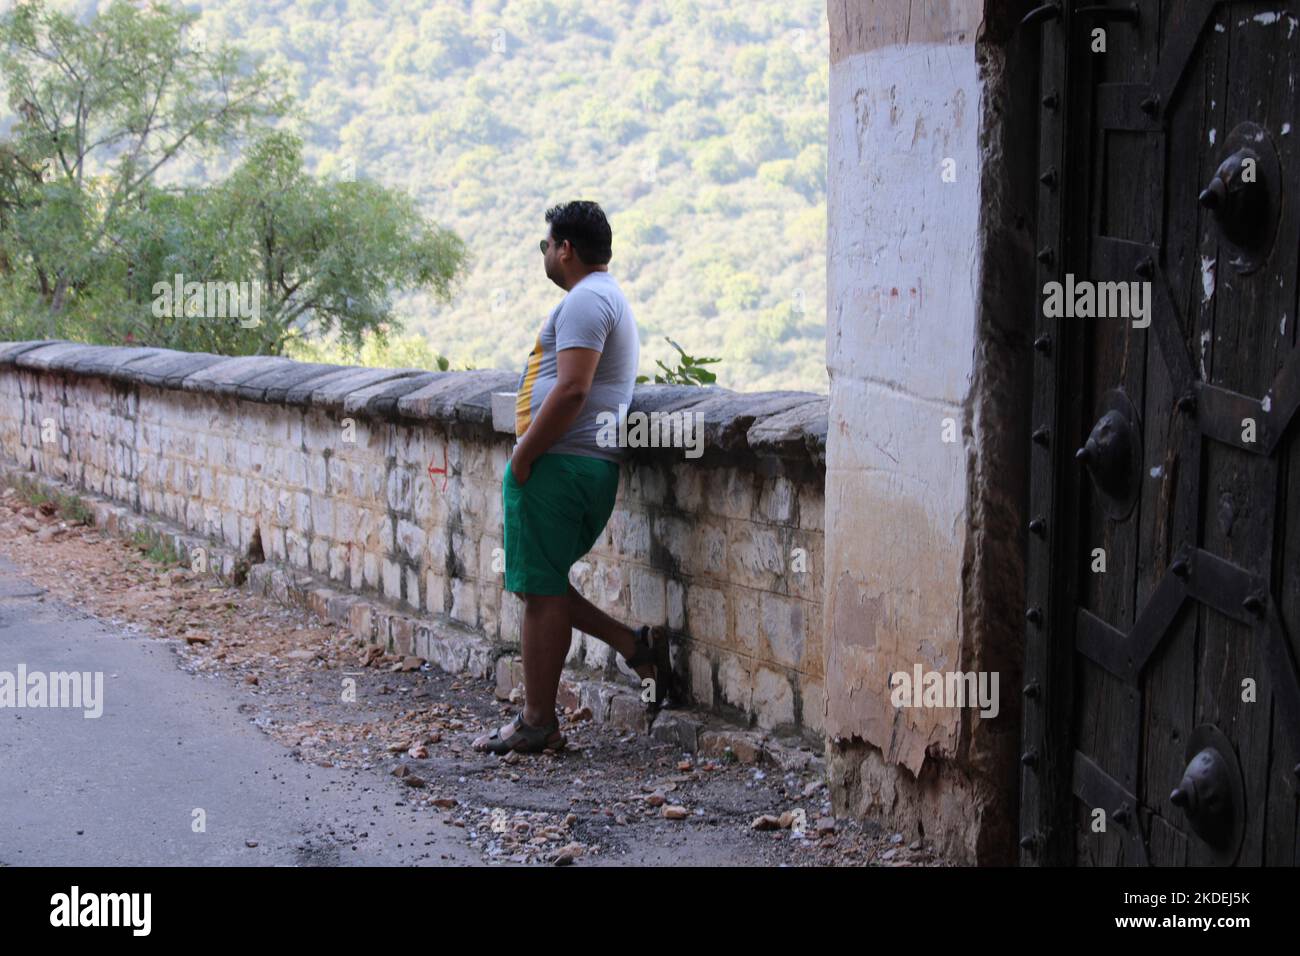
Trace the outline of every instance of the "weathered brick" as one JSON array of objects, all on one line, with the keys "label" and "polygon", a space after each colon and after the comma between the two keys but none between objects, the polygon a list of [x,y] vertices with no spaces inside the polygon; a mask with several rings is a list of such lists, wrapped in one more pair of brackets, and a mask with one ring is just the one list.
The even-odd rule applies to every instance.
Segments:
[{"label": "weathered brick", "polygon": [[691,699],[697,706],[707,709],[712,709],[714,701],[714,690],[712,664],[708,656],[700,650],[692,650],[689,655],[689,674]]},{"label": "weathered brick", "polygon": [[282,527],[272,527],[264,534],[263,543],[266,556],[273,561],[285,561],[288,557],[288,550],[285,531]]},{"label": "weathered brick", "polygon": [[425,577],[425,609],[432,613],[439,614],[446,612],[446,579],[444,575],[428,570]]},{"label": "weathered brick", "polygon": [[390,618],[390,637],[394,652],[403,655],[411,655],[414,651],[414,635],[417,622],[413,619],[404,615],[393,614]]},{"label": "weathered brick", "polygon": [[728,590],[730,620],[729,625],[729,645],[734,648],[741,649],[750,657],[765,658],[768,652],[760,620],[760,593],[744,588],[733,588]]},{"label": "weathered brick", "polygon": [[352,608],[359,603],[359,599],[350,594],[331,591],[327,604],[327,618],[338,625],[350,628]]},{"label": "weathered brick", "polygon": [[650,724],[646,706],[637,695],[630,693],[620,693],[613,696],[610,703],[609,722],[613,727],[645,734],[649,732]]},{"label": "weathered brick", "polygon": [[683,568],[689,565],[689,554],[692,543],[691,536],[691,525],[685,519],[671,515],[661,514],[655,518],[652,525],[654,542],[661,548],[678,568]]},{"label": "weathered brick", "polygon": [[504,582],[504,544],[501,539],[493,537],[486,537],[480,542],[477,575],[480,582],[494,584],[500,587]]},{"label": "weathered brick", "polygon": [[494,582],[478,582],[477,588],[478,596],[478,627],[486,636],[494,640],[499,637],[500,605],[502,590]]},{"label": "weathered brick", "polygon": [[604,671],[613,658],[622,663],[611,647],[598,639],[578,632],[580,638],[574,643],[580,645],[582,652],[582,659],[586,666],[597,671]]},{"label": "weathered brick", "polygon": [[391,599],[398,599],[401,595],[401,566],[394,561],[385,558],[382,563],[383,589],[385,596]]},{"label": "weathered brick", "polygon": [[322,455],[313,455],[308,459],[307,468],[307,489],[314,494],[324,494],[327,488],[328,476],[327,460]]},{"label": "weathered brick", "polygon": [[687,559],[684,563],[682,570],[689,574],[706,576],[720,579],[727,577],[728,535],[726,528],[714,520],[705,520],[693,524],[686,553]]},{"label": "weathered brick", "polygon": [[620,488],[629,488],[630,496],[647,504],[657,505],[664,502],[667,482],[664,469],[656,463],[638,463],[629,469],[625,469],[620,481]]},{"label": "weathered brick", "polygon": [[371,607],[368,603],[358,602],[351,607],[349,613],[349,629],[354,636],[366,642],[373,642],[375,635],[375,623]]},{"label": "weathered brick", "polygon": [[744,711],[750,711],[753,693],[753,677],[745,659],[736,654],[725,653],[721,656],[718,668],[718,684],[722,700]]},{"label": "weathered brick", "polygon": [[763,481],[759,505],[759,510],[763,518],[773,523],[784,524],[789,522],[793,514],[795,499],[795,491],[793,483],[782,475]]},{"label": "weathered brick", "polygon": [[583,684],[580,693],[580,705],[591,709],[595,722],[608,722],[612,700],[617,689],[603,682],[589,681]]},{"label": "weathered brick", "polygon": [[330,579],[334,581],[341,581],[345,579],[347,574],[347,548],[336,545],[328,548],[328,565],[327,572]]},{"label": "weathered brick", "polygon": [[311,499],[309,495],[303,492],[294,492],[293,497],[293,511],[291,528],[296,531],[302,533],[310,532],[312,528],[312,514]]},{"label": "weathered brick", "polygon": [[790,599],[764,592],[761,596],[761,629],[774,660],[778,663],[794,668],[800,666],[803,656],[806,628],[805,602],[795,599]]},{"label": "weathered brick", "polygon": [[626,577],[630,570],[620,564],[601,561],[593,567],[591,593],[586,596],[599,607],[614,616],[619,616],[626,606]]},{"label": "weathered brick", "polygon": [[335,526],[334,521],[335,507],[333,500],[327,496],[313,493],[310,500],[310,527],[315,535],[328,539],[335,539]]},{"label": "weathered brick", "polygon": [[778,590],[785,570],[785,555],[778,531],[772,528],[741,521],[732,528],[728,544],[728,569],[730,579],[736,583],[761,590]]},{"label": "weathered brick", "polygon": [[503,656],[497,660],[495,667],[495,681],[494,696],[500,700],[508,700],[514,686],[511,664],[514,658],[507,656]]},{"label": "weathered brick", "polygon": [[427,546],[427,535],[421,527],[405,519],[398,519],[396,527],[396,538],[398,546],[406,557],[412,561],[418,561],[422,558]]},{"label": "weathered brick", "polygon": [[687,620],[686,627],[692,638],[721,646],[727,642],[728,626],[726,600],[724,592],[718,589],[698,584],[693,584],[686,589]]},{"label": "weathered brick", "polygon": [[418,571],[412,567],[405,567],[404,572],[405,578],[404,601],[410,606],[418,610],[422,608],[421,599],[420,576]]},{"label": "weathered brick", "polygon": [[823,733],[825,718],[825,695],[824,686],[819,680],[805,679],[801,686],[801,722],[804,728],[818,734]]},{"label": "weathered brick", "polygon": [[580,685],[572,681],[562,679],[557,687],[556,702],[558,708],[576,710],[580,707]]},{"label": "weathered brick", "polygon": [[785,589],[790,595],[811,602],[820,602],[823,594],[822,583],[824,579],[824,538],[821,533],[805,532],[792,532],[789,538],[784,578]]},{"label": "weathered brick", "polygon": [[310,569],[314,572],[327,575],[329,568],[329,542],[320,538],[316,538],[311,541],[308,549],[309,553]]},{"label": "weathered brick", "polygon": [[612,514],[607,527],[609,532],[613,555],[636,561],[647,561],[650,556],[650,524],[648,515],[642,512],[618,509]]},{"label": "weathered brick", "polygon": [[767,667],[759,667],[753,676],[751,706],[760,727],[770,729],[791,725],[794,721],[794,695],[790,680],[785,676]]},{"label": "weathered brick", "polygon": [[477,623],[477,589],[474,583],[455,578],[452,581],[452,603],[450,614],[452,618],[465,624],[472,626]]},{"label": "weathered brick", "polygon": [[500,621],[499,630],[501,641],[517,646],[521,639],[523,604],[522,600],[516,595],[510,592],[503,592],[500,607]]},{"label": "weathered brick", "polygon": [[706,730],[699,733],[699,753],[704,757],[723,758],[730,752],[741,764],[758,764],[764,761],[764,741],[762,735],[754,732],[719,730]]},{"label": "weathered brick", "polygon": [[667,626],[678,631],[685,626],[685,589],[680,581],[669,578],[666,583],[667,611]]},{"label": "weathered brick", "polygon": [[477,481],[465,481],[461,483],[460,496],[460,512],[463,519],[476,525],[480,523],[487,508],[487,496],[482,486]]},{"label": "weathered brick", "polygon": [[634,567],[630,573],[630,600],[632,619],[637,622],[654,625],[662,624],[667,616],[665,581],[663,575],[656,571]]},{"label": "weathered brick", "polygon": [[798,522],[801,529],[812,531],[824,531],[825,496],[823,488],[815,485],[804,484],[799,487],[798,498]]},{"label": "weathered brick", "polygon": [[651,733],[655,740],[673,745],[686,754],[698,751],[698,739],[702,723],[684,714],[663,711],[656,718],[652,726]]},{"label": "weathered brick", "polygon": [[703,507],[710,513],[730,518],[747,519],[751,517],[754,509],[755,489],[755,479],[749,470],[712,468],[704,471]]},{"label": "weathered brick", "polygon": [[478,566],[478,537],[462,532],[452,532],[451,537],[451,548],[458,572],[471,576],[476,573]]}]

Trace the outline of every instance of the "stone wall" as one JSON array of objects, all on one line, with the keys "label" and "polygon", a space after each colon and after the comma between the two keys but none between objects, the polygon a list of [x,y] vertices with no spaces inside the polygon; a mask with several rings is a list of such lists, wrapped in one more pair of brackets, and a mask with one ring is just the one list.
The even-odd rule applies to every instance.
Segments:
[{"label": "stone wall", "polygon": [[[512,401],[499,399],[517,377],[501,371],[429,372],[311,365],[278,358],[232,358],[167,351],[35,342],[0,344],[0,460],[119,503],[133,512],[165,520],[214,545],[228,565],[287,568],[303,575],[299,587],[317,582],[380,600],[406,613],[389,617],[383,634],[370,613],[352,615],[359,634],[432,660],[454,659],[486,676],[495,658],[518,648],[522,603],[503,589],[501,482],[513,441]],[[675,650],[675,666],[696,705],[775,733],[820,742],[825,708],[822,644],[823,496],[827,400],[809,393],[736,394],[723,390],[639,385],[632,410],[697,412],[705,428],[704,457],[687,460],[680,449],[638,449],[624,466],[616,509],[597,548],[573,569],[572,580],[596,605],[626,622],[665,623],[685,635]],[[579,671],[615,677],[622,662],[597,640],[575,633],[569,664]]]}]

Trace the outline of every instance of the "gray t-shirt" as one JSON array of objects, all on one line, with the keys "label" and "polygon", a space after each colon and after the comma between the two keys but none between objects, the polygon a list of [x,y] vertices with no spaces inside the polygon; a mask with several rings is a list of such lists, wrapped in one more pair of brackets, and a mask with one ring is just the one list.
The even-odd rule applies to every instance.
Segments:
[{"label": "gray t-shirt", "polygon": [[624,450],[608,439],[618,431],[607,426],[612,415],[615,422],[631,401],[639,360],[639,334],[628,303],[614,278],[606,270],[590,273],[573,286],[548,317],[529,356],[517,388],[516,436],[521,439],[557,381],[557,351],[577,347],[595,350],[601,353],[586,402],[575,423],[547,452],[579,455],[614,461],[621,460]]}]

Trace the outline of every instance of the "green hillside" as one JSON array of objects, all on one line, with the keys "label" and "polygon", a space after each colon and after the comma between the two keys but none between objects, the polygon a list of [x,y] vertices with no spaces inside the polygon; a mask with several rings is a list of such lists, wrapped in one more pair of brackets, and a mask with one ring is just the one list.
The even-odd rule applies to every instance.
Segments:
[{"label": "green hillside", "polygon": [[[455,365],[518,367],[560,291],[544,277],[538,249],[546,206],[572,198],[596,199],[610,214],[614,232],[612,271],[626,290],[644,335],[643,372],[672,351],[663,336],[672,336],[694,355],[720,355],[719,384],[736,388],[825,388],[825,198],[828,58],[824,0],[602,0],[448,0],[422,3],[346,0],[204,0],[200,25],[211,38],[230,41],[286,67],[301,104],[308,165],[321,175],[369,178],[415,195],[429,217],[461,234],[473,259],[451,306],[413,295],[398,300],[398,315]],[[227,167],[192,165],[178,168],[184,179],[221,179]]]}]

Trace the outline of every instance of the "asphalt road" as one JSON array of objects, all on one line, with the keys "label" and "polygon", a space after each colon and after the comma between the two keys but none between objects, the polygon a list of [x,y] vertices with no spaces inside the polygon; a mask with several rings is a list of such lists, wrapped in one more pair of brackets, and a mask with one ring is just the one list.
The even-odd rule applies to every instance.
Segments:
[{"label": "asphalt road", "polygon": [[392,785],[377,771],[337,770],[301,763],[242,714],[230,683],[181,671],[168,644],[116,629],[50,599],[20,576],[12,564],[0,558],[0,672],[86,672],[103,674],[103,713],[87,719],[81,709],[0,707],[0,865],[108,866],[153,865],[220,866],[259,865],[475,865],[481,861],[451,826],[394,798]]}]

